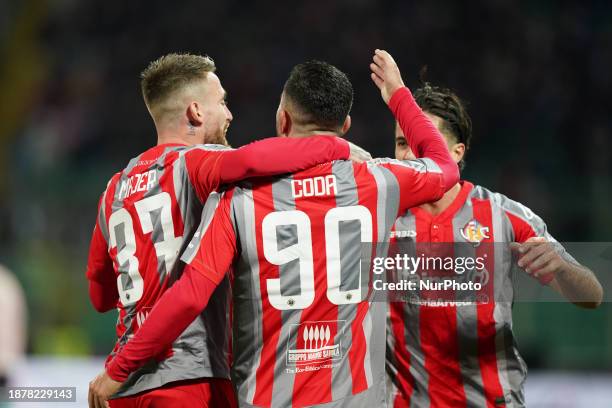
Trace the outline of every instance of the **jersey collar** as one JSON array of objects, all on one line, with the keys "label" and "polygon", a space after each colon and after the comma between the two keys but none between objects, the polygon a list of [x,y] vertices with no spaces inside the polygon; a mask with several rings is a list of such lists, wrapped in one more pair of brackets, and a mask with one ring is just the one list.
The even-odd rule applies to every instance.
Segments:
[{"label": "jersey collar", "polygon": [[415,207],[410,210],[416,217],[433,221],[434,220],[440,222],[452,217],[462,208],[474,186],[471,182],[464,180],[460,180],[461,189],[455,198],[446,209],[445,209],[440,213],[436,215],[431,214],[430,212],[420,207]]}]

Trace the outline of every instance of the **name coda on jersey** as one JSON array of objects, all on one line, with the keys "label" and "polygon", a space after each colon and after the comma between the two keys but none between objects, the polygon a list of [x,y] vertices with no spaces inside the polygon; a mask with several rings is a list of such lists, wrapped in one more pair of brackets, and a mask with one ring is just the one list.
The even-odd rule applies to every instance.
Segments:
[{"label": "name coda on jersey", "polygon": [[337,193],[336,180],[335,175],[328,175],[326,176],[320,176],[302,179],[293,179],[291,182],[293,199],[298,198],[306,197],[335,195]]},{"label": "name coda on jersey", "polygon": [[137,192],[147,191],[156,185],[157,180],[156,171],[152,170],[147,172],[143,173],[136,174],[130,177],[126,180],[121,183],[119,194],[119,199],[122,200]]}]

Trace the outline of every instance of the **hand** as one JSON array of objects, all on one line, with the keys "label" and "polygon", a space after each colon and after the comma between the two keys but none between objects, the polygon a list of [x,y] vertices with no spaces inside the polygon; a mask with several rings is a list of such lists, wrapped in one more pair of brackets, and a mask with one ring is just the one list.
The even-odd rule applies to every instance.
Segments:
[{"label": "hand", "polygon": [[89,395],[88,393],[89,408],[108,408],[109,406],[107,399],[118,391],[122,383],[115,381],[104,371],[89,383]]},{"label": "hand", "polygon": [[383,100],[388,104],[391,97],[397,90],[404,86],[399,69],[392,56],[387,51],[376,49],[373,57],[373,61],[370,66],[372,72],[371,77],[375,84],[380,89]]},{"label": "hand", "polygon": [[556,251],[554,246],[544,237],[533,237],[521,244],[512,243],[510,247],[519,254],[518,266],[522,268],[529,274],[537,278],[550,274],[555,274],[562,270],[565,262],[559,253]]},{"label": "hand", "polygon": [[354,162],[357,163],[363,163],[363,162],[371,160],[372,158],[371,154],[362,148],[350,142],[348,142],[350,147],[350,155],[349,159]]}]

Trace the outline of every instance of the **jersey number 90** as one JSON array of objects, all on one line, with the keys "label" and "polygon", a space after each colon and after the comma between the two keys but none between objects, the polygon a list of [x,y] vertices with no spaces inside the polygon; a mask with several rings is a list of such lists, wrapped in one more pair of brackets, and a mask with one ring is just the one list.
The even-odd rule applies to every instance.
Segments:
[{"label": "jersey number 90", "polygon": [[[267,261],[275,265],[281,266],[298,260],[300,289],[299,295],[291,296],[285,296],[281,294],[281,287],[282,271],[280,277],[275,279],[267,279],[267,290],[270,303],[274,308],[281,310],[304,309],[310,306],[315,300],[314,279],[314,268],[311,223],[307,214],[298,210],[271,212],[263,220],[262,225],[263,245],[264,255]],[[362,301],[361,286],[361,262],[358,262],[359,266],[357,281],[359,284],[357,288],[342,291],[341,270],[340,223],[347,221],[358,221],[360,225],[360,241],[345,243],[345,247],[350,245],[361,249],[361,243],[372,241],[372,217],[370,211],[362,205],[345,207],[338,207],[330,209],[325,216],[325,238],[327,281],[327,297],[331,303],[338,305],[358,303]],[[282,226],[294,226],[295,236],[293,240],[294,244],[279,250],[277,228]]]}]

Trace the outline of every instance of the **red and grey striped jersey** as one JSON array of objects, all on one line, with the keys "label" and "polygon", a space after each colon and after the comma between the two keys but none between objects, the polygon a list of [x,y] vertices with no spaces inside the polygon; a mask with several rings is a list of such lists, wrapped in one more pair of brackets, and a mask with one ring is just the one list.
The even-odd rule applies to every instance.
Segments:
[{"label": "red and grey striped jersey", "polygon": [[[286,173],[338,158],[347,158],[349,153],[348,144],[340,139],[323,136],[308,140],[272,138],[259,141],[235,150],[219,145],[204,145],[188,146],[176,144],[158,145],[133,158],[125,169],[113,176],[101,198],[90,249],[87,271],[88,280],[115,290],[109,304],[115,304],[119,312],[116,330],[118,341],[108,360],[136,333],[157,301],[171,284],[179,278],[185,265],[178,261],[199,225],[203,206],[211,192],[218,189],[223,182],[232,182],[243,177]],[[219,285],[208,307],[180,336],[168,350],[142,369],[132,374],[116,396],[125,396],[161,386],[172,381],[208,377],[229,378],[229,347],[228,300],[229,279]],[[285,154],[297,148],[301,150],[290,163],[286,160],[271,161],[269,155]],[[258,155],[254,161],[249,158]]]},{"label": "red and grey striped jersey", "polygon": [[[545,223],[528,208],[502,195],[463,180],[459,194],[446,210],[435,216],[421,208],[414,208],[397,220],[392,234],[398,243],[411,241],[417,243],[453,243],[455,247],[463,243],[474,243],[472,255],[486,258],[484,272],[494,275],[487,278],[496,294],[490,301],[471,304],[435,306],[420,302],[391,302],[388,319],[387,360],[388,395],[389,407],[515,407],[524,405],[523,385],[527,368],[519,353],[512,329],[512,309],[513,288],[511,273],[511,262],[507,262],[507,246],[499,243],[523,242],[532,237],[541,236],[554,240],[547,230]],[[577,262],[564,250],[561,255],[570,262]],[[543,277],[540,282],[547,285],[551,277]]]},{"label": "red and grey striped jersey", "polygon": [[[233,263],[233,361],[232,376],[241,406],[281,407],[328,406],[385,406],[385,381],[384,374],[386,301],[374,302],[371,281],[370,256],[385,256],[390,229],[397,217],[411,207],[440,197],[445,190],[441,171],[434,161],[427,159],[401,162],[389,159],[376,159],[365,164],[337,161],[263,183],[240,184],[206,203],[201,227],[181,259],[215,282],[222,280],[229,265]],[[368,247],[367,262],[363,265],[362,250]]]},{"label": "red and grey striped jersey", "polygon": [[[87,275],[89,280],[108,279],[104,274],[114,277],[118,290],[117,308],[119,313],[116,329],[118,341],[109,359],[138,329],[156,302],[170,284],[180,276],[183,268],[177,257],[184,250],[199,223],[199,212],[209,193],[219,187],[216,162],[225,147],[216,145],[189,147],[178,145],[161,145],[152,148],[131,160],[124,170],[112,177],[101,199],[97,221],[91,246]],[[120,395],[130,395],[144,390],[158,387],[169,381],[212,376],[228,377],[229,339],[223,330],[207,330],[212,325],[217,327],[226,325],[227,300],[215,303],[200,316],[177,340],[164,356],[159,356],[157,365],[147,367],[131,376]],[[201,346],[201,335],[207,332],[211,333],[210,344],[211,354]],[[225,284],[218,291],[227,290],[229,286]]]}]

